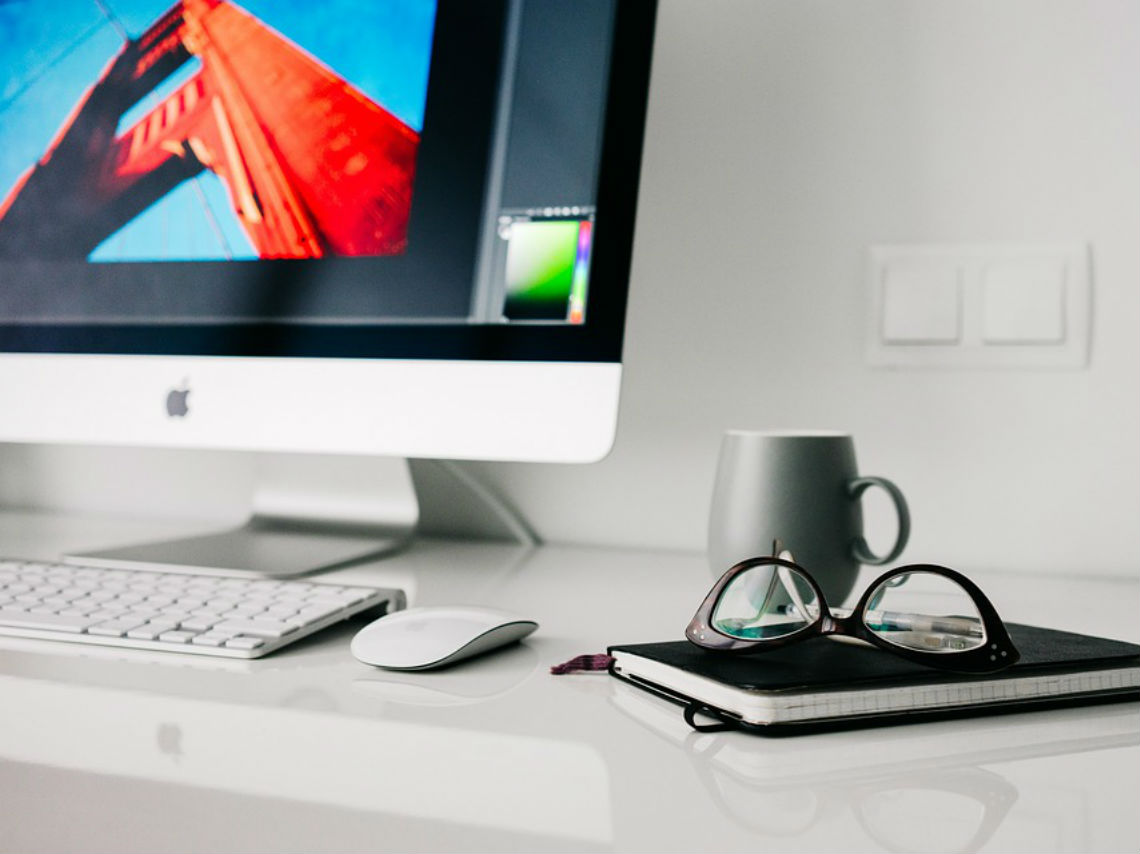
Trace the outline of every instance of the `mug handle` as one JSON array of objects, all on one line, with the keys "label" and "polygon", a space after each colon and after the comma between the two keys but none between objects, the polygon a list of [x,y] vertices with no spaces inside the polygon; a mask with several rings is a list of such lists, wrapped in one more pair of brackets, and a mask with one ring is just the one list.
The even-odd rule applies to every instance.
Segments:
[{"label": "mug handle", "polygon": [[866,489],[872,486],[878,486],[884,489],[892,499],[898,516],[898,532],[895,544],[886,555],[877,556],[872,552],[863,536],[858,536],[851,544],[851,555],[862,564],[883,565],[896,559],[906,546],[910,531],[910,519],[907,503],[900,489],[890,481],[881,477],[867,476],[850,480],[847,485],[847,495],[854,500],[858,500]]}]

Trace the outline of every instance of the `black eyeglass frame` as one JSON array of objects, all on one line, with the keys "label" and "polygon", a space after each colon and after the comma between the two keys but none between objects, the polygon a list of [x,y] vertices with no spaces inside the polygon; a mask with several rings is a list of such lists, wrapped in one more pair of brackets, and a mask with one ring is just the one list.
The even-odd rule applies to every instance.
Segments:
[{"label": "black eyeglass frame", "polygon": [[[876,578],[866,589],[848,616],[833,615],[817,582],[805,568],[791,561],[776,557],[756,557],[739,562],[728,570],[714,585],[686,628],[686,639],[705,650],[738,654],[749,654],[777,648],[811,638],[832,635],[856,638],[917,663],[943,670],[967,673],[990,673],[1003,669],[1017,662],[1020,656],[995,608],[982,591],[970,579],[953,569],[931,564],[913,564],[892,569]],[[881,638],[866,625],[863,616],[871,597],[884,583],[900,576],[923,571],[944,577],[957,584],[970,596],[980,615],[985,634],[985,643],[973,650],[925,652],[904,647]],[[747,571],[764,565],[785,567],[800,574],[811,587],[819,604],[819,615],[815,620],[789,634],[773,638],[742,639],[730,636],[713,627],[712,616],[724,592],[735,578]]]}]

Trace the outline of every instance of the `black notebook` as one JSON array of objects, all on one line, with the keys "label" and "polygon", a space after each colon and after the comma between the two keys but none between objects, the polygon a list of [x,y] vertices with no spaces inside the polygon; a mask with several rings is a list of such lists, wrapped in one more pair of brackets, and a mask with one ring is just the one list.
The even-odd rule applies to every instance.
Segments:
[{"label": "black notebook", "polygon": [[920,665],[869,645],[819,638],[754,655],[728,655],[703,650],[686,641],[612,646],[608,653],[615,658],[610,673],[642,688],[687,706],[690,723],[697,711],[729,725],[771,734],[904,722],[1140,698],[1140,645],[1019,624],[1006,624],[1022,659],[1010,668],[992,675],[954,674]]}]

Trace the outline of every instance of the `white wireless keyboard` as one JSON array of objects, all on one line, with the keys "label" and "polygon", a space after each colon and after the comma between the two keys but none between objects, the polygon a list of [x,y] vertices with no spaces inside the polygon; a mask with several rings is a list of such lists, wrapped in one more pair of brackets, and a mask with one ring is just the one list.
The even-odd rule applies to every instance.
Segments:
[{"label": "white wireless keyboard", "polygon": [[259,580],[208,575],[111,569],[0,558],[0,635],[236,658],[260,657],[360,612],[385,606],[390,611],[404,608],[403,591],[302,581]]}]

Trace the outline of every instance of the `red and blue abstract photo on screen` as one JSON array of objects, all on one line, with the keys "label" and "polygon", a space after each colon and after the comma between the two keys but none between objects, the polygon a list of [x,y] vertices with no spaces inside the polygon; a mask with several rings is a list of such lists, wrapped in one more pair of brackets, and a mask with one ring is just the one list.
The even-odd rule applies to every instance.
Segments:
[{"label": "red and blue abstract photo on screen", "polygon": [[395,255],[405,251],[416,161],[426,100],[436,0],[357,1],[217,0],[55,0],[0,4],[0,257],[103,261],[163,261],[306,258]]}]

